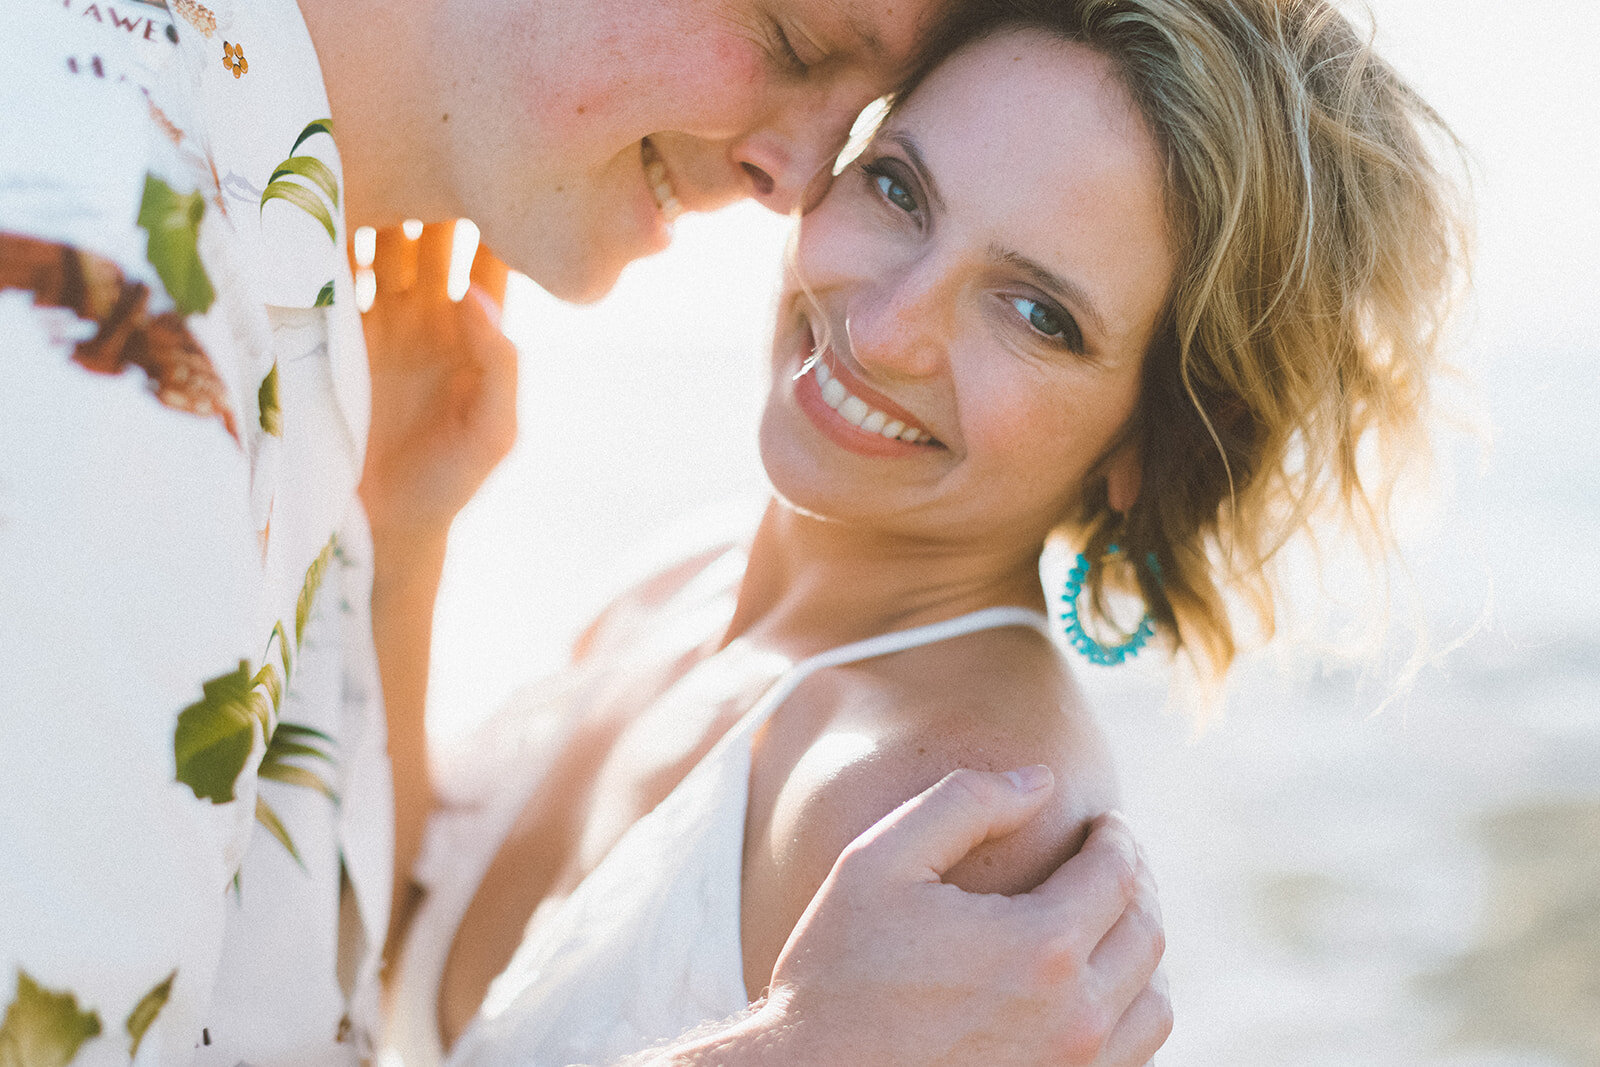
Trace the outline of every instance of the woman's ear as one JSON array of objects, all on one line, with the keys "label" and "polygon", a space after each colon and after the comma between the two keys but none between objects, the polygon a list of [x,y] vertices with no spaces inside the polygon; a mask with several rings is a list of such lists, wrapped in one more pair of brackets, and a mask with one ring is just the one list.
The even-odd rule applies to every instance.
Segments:
[{"label": "woman's ear", "polygon": [[1142,467],[1138,447],[1130,443],[1119,448],[1112,456],[1106,468],[1107,501],[1111,509],[1125,516],[1137,501],[1141,488]]}]

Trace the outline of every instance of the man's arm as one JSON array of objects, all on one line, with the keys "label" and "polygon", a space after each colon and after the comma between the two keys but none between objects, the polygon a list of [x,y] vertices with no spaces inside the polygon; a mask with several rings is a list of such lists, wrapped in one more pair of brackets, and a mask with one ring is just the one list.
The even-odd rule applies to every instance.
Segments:
[{"label": "man's arm", "polygon": [[184,323],[136,310],[107,325],[138,288],[117,263],[92,251],[15,232],[0,232],[0,655],[0,1060],[67,1063],[76,1053],[107,1063],[156,1048],[159,1063],[187,1062],[214,984],[234,873],[253,832],[266,688],[253,685],[267,633],[256,627],[260,550],[248,504],[249,468],[222,415],[207,415],[182,387],[215,383],[203,374],[161,376],[172,353],[203,360]]},{"label": "man's arm", "polygon": [[777,961],[769,997],[750,1014],[719,1029],[633,1061],[654,1066],[712,1064],[1063,1064],[1120,1067],[1147,1063],[1171,1031],[1171,1011],[1157,966],[1165,944],[1153,882],[1126,824],[1114,814],[1100,817],[1081,851],[1035,891],[1016,897],[968,894],[940,882],[940,875],[980,842],[1011,832],[1037,812],[1049,794],[1053,779],[1043,767],[1005,775],[959,770],[887,816],[843,853]]}]

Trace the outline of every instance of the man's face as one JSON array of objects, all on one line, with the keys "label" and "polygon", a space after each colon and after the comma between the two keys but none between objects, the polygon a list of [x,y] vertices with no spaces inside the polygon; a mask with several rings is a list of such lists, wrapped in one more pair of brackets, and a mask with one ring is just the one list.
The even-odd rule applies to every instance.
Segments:
[{"label": "man's face", "polygon": [[604,295],[628,261],[664,249],[676,211],[707,211],[748,195],[781,212],[795,207],[811,181],[827,169],[861,108],[896,85],[946,0],[444,0],[434,11],[435,65],[425,75],[437,87],[440,154],[449,172],[441,176],[461,213],[477,221],[490,248],[559,297],[581,301]]}]

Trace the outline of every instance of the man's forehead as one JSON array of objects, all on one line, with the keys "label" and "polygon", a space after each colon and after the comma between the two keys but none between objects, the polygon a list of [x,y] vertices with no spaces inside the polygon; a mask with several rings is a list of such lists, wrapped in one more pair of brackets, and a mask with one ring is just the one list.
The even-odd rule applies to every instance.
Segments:
[{"label": "man's forehead", "polygon": [[871,63],[902,66],[912,61],[939,17],[951,6],[950,0],[779,0],[797,9],[809,8],[821,19],[834,26],[841,39],[838,43]]}]

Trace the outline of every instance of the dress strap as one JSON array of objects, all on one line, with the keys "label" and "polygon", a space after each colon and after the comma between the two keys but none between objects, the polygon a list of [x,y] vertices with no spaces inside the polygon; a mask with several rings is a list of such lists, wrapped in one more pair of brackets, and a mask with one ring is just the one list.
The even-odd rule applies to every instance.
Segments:
[{"label": "dress strap", "polygon": [[1012,606],[1001,606],[982,609],[948,619],[904,630],[880,634],[828,650],[803,660],[794,667],[792,673],[803,677],[818,670],[877,657],[988,629],[1019,625],[1032,627],[1048,638],[1050,634],[1050,623],[1043,614],[1029,609]]},{"label": "dress strap", "polygon": [[1052,638],[1050,621],[1040,612],[1016,606],[997,606],[908,629],[880,634],[818,653],[797,663],[778,680],[747,714],[745,724],[750,729],[755,728],[815,671],[861,661],[984,630],[1020,625],[1033,628],[1048,640]]}]

